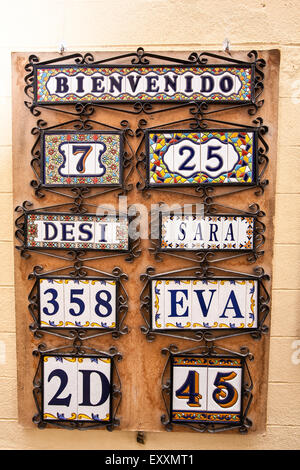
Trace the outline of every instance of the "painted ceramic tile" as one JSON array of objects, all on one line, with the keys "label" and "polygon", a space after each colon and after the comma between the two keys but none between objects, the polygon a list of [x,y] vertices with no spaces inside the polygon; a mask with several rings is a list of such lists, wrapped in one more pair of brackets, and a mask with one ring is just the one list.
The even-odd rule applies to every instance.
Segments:
[{"label": "painted ceramic tile", "polygon": [[246,324],[247,328],[256,328],[258,324],[258,311],[259,285],[256,280],[248,280],[246,284],[246,305],[245,303],[246,313],[247,322]]},{"label": "painted ceramic tile", "polygon": [[227,101],[247,102],[251,100],[251,91],[252,73],[250,68],[242,67],[206,66],[202,67],[166,66],[141,67],[77,66],[68,65],[60,66],[37,66],[35,68],[35,100],[39,103],[69,103],[81,101],[87,102],[108,101],[134,101],[138,100],[151,101],[167,101],[171,100],[180,101],[192,100]]},{"label": "painted ceramic tile", "polygon": [[219,327],[219,281],[215,280],[205,280],[192,280],[192,300],[191,304],[192,308],[192,329],[202,329]]},{"label": "painted ceramic tile", "polygon": [[252,184],[255,179],[253,162],[254,158],[254,132],[210,130],[205,132],[157,131],[146,133],[149,164],[149,183],[154,186],[165,184],[186,184],[190,185],[209,184],[224,184],[229,183]]},{"label": "painted ceramic tile", "polygon": [[114,132],[108,133],[95,131],[91,132],[84,132],[64,131],[56,132],[44,131],[43,136],[43,184],[48,186],[67,185],[65,186],[80,185],[117,185],[121,184],[121,176],[120,172],[121,160],[121,137],[120,133]]},{"label": "painted ceramic tile", "polygon": [[180,329],[191,328],[192,323],[191,306],[191,280],[168,280],[164,282],[165,318],[165,329],[171,328]]},{"label": "painted ceramic tile", "polygon": [[43,278],[39,280],[39,299],[40,323],[41,327],[80,328],[116,328],[117,308],[117,284],[115,280],[105,279],[68,279]]},{"label": "painted ceramic tile", "polygon": [[84,421],[110,421],[110,416],[111,374],[111,358],[89,358],[78,358],[78,398],[77,419]]},{"label": "painted ceramic tile", "polygon": [[240,413],[241,409],[241,395],[242,373],[242,368],[229,366],[230,367],[208,367],[207,400],[207,409],[209,412],[232,413]]},{"label": "painted ceramic tile", "polygon": [[239,218],[235,216],[231,217],[222,217],[223,230],[222,235],[222,243],[221,245],[222,249],[237,249],[239,246]]},{"label": "painted ceramic tile", "polygon": [[128,221],[126,217],[118,217],[110,215],[100,216],[86,214],[86,215],[38,213],[27,213],[27,246],[31,248],[41,248],[103,250],[129,250],[128,229]]},{"label": "painted ceramic tile", "polygon": [[57,419],[62,420],[74,420],[77,416],[77,406],[78,402],[77,391],[77,365],[76,358],[59,356],[43,356],[43,415],[44,419],[49,420]]},{"label": "painted ceramic tile", "polygon": [[233,329],[256,328],[258,311],[258,281],[251,279],[169,279],[154,279],[151,284],[152,296],[152,330],[178,330],[182,329],[193,330],[213,328],[214,329]]},{"label": "painted ceramic tile", "polygon": [[152,306],[152,329],[164,329],[165,327],[165,282],[162,280],[153,280],[151,284]]},{"label": "painted ceramic tile", "polygon": [[183,355],[172,357],[172,377],[173,381],[171,403],[171,418],[173,422],[188,422],[203,423],[207,422],[239,424],[241,420],[242,386],[242,376],[243,366],[241,358],[187,356]]},{"label": "painted ceramic tile", "polygon": [[102,357],[82,357],[60,356],[43,356],[43,418],[46,420],[65,420],[88,421],[110,421],[111,375],[111,359]]},{"label": "painted ceramic tile", "polygon": [[99,328],[116,328],[116,306],[117,298],[116,285],[116,281],[112,280],[96,280],[90,282],[90,326]]},{"label": "painted ceramic tile", "polygon": [[247,280],[221,280],[219,286],[219,327],[241,328],[245,328],[247,324],[246,297],[247,297]]},{"label": "painted ceramic tile", "polygon": [[64,323],[65,327],[76,327],[85,328],[90,326],[90,280],[82,280],[64,279],[64,295],[65,317],[65,321]]},{"label": "painted ceramic tile", "polygon": [[254,217],[228,216],[221,216],[217,215],[211,216],[190,215],[162,215],[161,221],[160,248],[165,251],[172,249],[193,251],[202,249],[215,251],[222,250],[249,250],[253,249],[253,237]]},{"label": "painted ceramic tile", "polygon": [[40,323],[42,327],[63,327],[65,322],[64,287],[64,281],[60,279],[40,279],[39,284],[39,303],[40,319]]},{"label": "painted ceramic tile", "polygon": [[252,249],[253,247],[254,231],[254,219],[251,217],[243,217],[239,218],[239,237],[238,248],[241,249]]}]

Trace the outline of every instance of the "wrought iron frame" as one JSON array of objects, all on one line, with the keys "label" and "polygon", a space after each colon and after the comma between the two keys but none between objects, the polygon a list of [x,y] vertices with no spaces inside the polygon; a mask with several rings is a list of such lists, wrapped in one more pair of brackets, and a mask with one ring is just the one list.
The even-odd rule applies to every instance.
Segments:
[{"label": "wrought iron frame", "polygon": [[[253,249],[220,249],[216,250],[210,249],[201,249],[191,250],[183,248],[161,248],[162,222],[163,210],[158,210],[152,211],[150,225],[150,236],[151,246],[149,250],[154,256],[157,261],[162,261],[162,255],[166,255],[173,256],[197,263],[203,263],[208,261],[213,262],[217,262],[234,258],[238,256],[247,256],[247,261],[251,263],[255,262],[258,258],[265,253],[261,249],[265,241],[264,231],[265,232],[265,225],[260,219],[265,216],[265,212],[261,211],[259,205],[255,203],[249,205],[249,211],[245,211],[240,209],[230,207],[219,203],[215,203],[212,198],[207,197],[203,204],[204,210],[204,214],[198,214],[195,212],[191,212],[190,215],[200,215],[217,217],[222,216],[233,217],[237,216],[244,217],[250,217],[254,219],[253,234]],[[184,208],[178,212],[174,211],[170,211],[167,215],[180,215],[184,214]],[[218,212],[218,207],[231,211],[229,212]],[[218,259],[217,255],[221,253],[223,257]],[[187,252],[191,255],[183,255],[182,252]]]},{"label": "wrought iron frame", "polygon": [[[38,348],[33,351],[33,356],[40,358],[33,381],[33,395],[37,411],[32,420],[41,429],[49,426],[53,426],[68,429],[81,429],[79,430],[105,428],[110,432],[120,425],[120,421],[117,417],[117,413],[122,399],[121,382],[117,366],[117,362],[122,359],[122,355],[114,347],[110,348],[108,352],[102,351],[95,348],[86,346],[82,347],[81,341],[74,342],[73,346],[67,345],[55,348],[48,349],[45,344],[39,344]],[[76,357],[80,358],[91,357],[111,358],[111,381],[110,404],[110,421],[96,421],[92,422],[88,421],[70,420],[50,420],[44,419],[43,412],[43,391],[44,387],[43,366],[43,356]],[[67,351],[62,353],[65,349]]]},{"label": "wrought iron frame", "polygon": [[[25,68],[26,73],[24,90],[29,101],[24,102],[26,106],[34,116],[39,116],[41,112],[38,108],[55,109],[60,112],[82,116],[86,116],[92,114],[95,107],[134,114],[152,114],[189,106],[193,104],[200,111],[211,104],[220,103],[211,100],[197,101],[175,102],[170,106],[155,108],[156,102],[133,100],[124,104],[131,105],[129,109],[112,105],[117,101],[100,103],[88,102],[83,101],[63,104],[68,106],[64,109],[55,108],[55,104],[48,103],[44,104],[35,102],[35,72],[38,67],[44,67],[66,65],[79,67],[88,66],[126,67],[130,66],[141,67],[156,67],[160,64],[150,62],[161,61],[178,66],[190,67],[197,66],[221,66],[228,67],[232,66],[252,68],[252,80],[251,101],[241,102],[224,101],[225,109],[231,109],[235,107],[246,107],[251,115],[255,114],[264,101],[260,98],[264,88],[264,74],[262,70],[266,64],[265,60],[258,57],[257,51],[251,50],[247,55],[247,60],[243,61],[238,59],[209,52],[193,52],[186,58],[178,58],[160,54],[145,52],[142,47],[138,47],[136,51],[117,55],[96,61],[94,55],[89,52],[84,54],[75,53],[42,61],[35,55],[30,55]],[[226,63],[209,63],[212,58]],[[129,63],[120,62],[127,59]],[[71,104],[75,110],[70,111]],[[75,61],[71,65],[70,61]]]},{"label": "wrought iron frame", "polygon": [[[264,271],[262,267],[255,267],[253,274],[243,273],[219,267],[213,267],[205,265],[188,267],[161,273],[155,274],[155,268],[149,266],[145,273],[140,276],[143,286],[140,296],[140,312],[145,324],[141,326],[141,331],[149,342],[154,341],[157,335],[197,342],[205,341],[207,343],[222,339],[245,335],[249,335],[254,339],[261,339],[262,335],[268,333],[269,329],[265,323],[270,311],[270,295],[265,285],[265,281],[269,281],[270,277]],[[153,329],[153,314],[152,309],[153,303],[151,286],[153,281],[158,280],[182,280],[180,279],[201,280],[252,280],[257,281],[258,290],[257,293],[257,328],[227,328],[229,329],[209,327],[204,329],[199,328],[197,329],[182,328],[174,329],[171,328]],[[221,275],[216,274],[215,271],[220,271]],[[185,273],[191,273],[186,276]]]},{"label": "wrought iron frame", "polygon": [[[167,348],[162,349],[161,353],[168,356],[161,377],[161,385],[162,397],[166,412],[161,417],[161,422],[167,431],[173,431],[174,427],[178,425],[179,429],[183,426],[193,431],[214,433],[223,431],[238,430],[242,433],[247,433],[252,424],[251,420],[247,417],[253,397],[252,392],[253,388],[253,384],[248,365],[247,360],[251,361],[255,358],[246,347],[241,347],[239,352],[232,351],[211,343],[204,346],[199,346],[179,351],[177,346],[172,344]],[[176,422],[172,421],[172,365],[171,367],[173,356],[184,355],[199,357],[236,357],[242,359],[243,366],[242,381],[241,414],[241,418],[240,423],[219,423],[212,422],[198,423]]]},{"label": "wrought iron frame", "polygon": [[[74,205],[71,203],[64,203],[36,209],[29,209],[33,204],[29,201],[24,201],[22,206],[17,206],[15,211],[22,214],[16,219],[15,224],[16,228],[15,237],[21,244],[15,248],[20,251],[21,256],[27,258],[30,256],[30,252],[36,252],[61,259],[68,260],[72,259],[76,260],[82,260],[84,257],[85,261],[103,259],[111,257],[123,255],[128,256],[124,259],[129,262],[130,262],[140,255],[141,251],[140,249],[139,251],[140,237],[135,240],[131,239],[129,228],[128,226],[128,250],[102,250],[94,248],[73,248],[69,249],[64,247],[60,248],[52,247],[31,247],[27,245],[27,218],[29,214],[44,214],[49,215],[53,214],[66,215],[90,215],[95,216],[98,214],[92,214],[88,213],[86,207],[82,205],[81,201]],[[67,213],[62,211],[56,212],[49,212],[54,208],[60,209],[65,206],[71,206],[70,208],[71,212]],[[102,255],[86,258],[86,253],[91,251],[94,252],[96,251],[106,253]],[[117,213],[113,215],[117,217],[126,217],[129,225],[133,217],[126,214]],[[56,251],[66,251],[69,253],[66,257],[56,254]],[[105,206],[98,206],[90,204],[85,204],[88,206],[96,207],[109,211]]]},{"label": "wrought iron frame", "polygon": [[[244,125],[239,123],[223,121],[202,116],[195,116],[184,119],[167,123],[152,127],[147,127],[147,121],[143,119],[139,121],[139,125],[136,131],[136,136],[141,138],[135,154],[136,162],[136,166],[140,179],[136,185],[138,190],[141,191],[144,197],[150,197],[152,190],[157,191],[166,192],[204,199],[209,195],[212,197],[224,197],[242,191],[248,190],[254,187],[256,196],[263,194],[264,189],[268,182],[264,177],[269,161],[268,153],[269,147],[263,136],[268,132],[268,127],[263,124],[263,120],[259,117],[252,121],[252,125]],[[205,183],[186,183],[182,184],[178,183],[169,184],[165,183],[159,184],[150,183],[149,138],[149,133],[196,132],[231,132],[229,131],[246,132],[254,132],[253,173],[255,177],[253,183]],[[186,188],[193,188],[195,192],[184,192]],[[221,187],[225,190],[221,193],[214,194],[216,189],[218,192]],[[213,127],[208,127],[211,122]],[[222,127],[214,127],[219,125]]]},{"label": "wrought iron frame", "polygon": [[[44,191],[46,191],[75,200],[80,196],[84,202],[92,198],[99,196],[118,190],[118,195],[125,195],[131,190],[133,186],[129,181],[133,171],[133,150],[129,142],[128,137],[133,135],[133,131],[130,129],[128,121],[122,120],[119,127],[112,126],[92,119],[75,119],[52,126],[47,126],[47,122],[39,119],[36,126],[31,130],[31,134],[37,137],[31,151],[31,167],[36,178],[29,183],[34,189],[36,197],[41,198],[45,196]],[[113,133],[120,135],[120,183],[116,184],[47,184],[43,182],[45,158],[45,150],[43,144],[43,138],[46,133],[80,133],[91,134],[95,132],[105,134]],[[68,128],[64,126],[73,126],[72,130]],[[97,188],[97,192],[93,192],[93,188]],[[129,147],[129,152],[125,149]],[[62,192],[63,188],[67,192]]]},{"label": "wrought iron frame", "polygon": [[[70,340],[80,339],[82,341],[110,334],[116,339],[123,335],[128,333],[128,328],[124,323],[128,310],[128,295],[123,283],[124,280],[128,280],[128,276],[118,267],[115,267],[111,274],[86,265],[77,260],[73,265],[56,269],[43,273],[43,268],[40,266],[35,266],[32,273],[28,277],[29,280],[33,280],[34,284],[29,294],[28,299],[29,302],[28,309],[34,323],[30,325],[30,329],[36,338],[40,339],[46,334]],[[40,286],[39,288],[40,279],[59,279],[82,280],[112,280],[116,281],[116,300],[115,304],[116,314],[116,325],[114,328],[88,327],[58,327],[50,327],[42,326],[40,322]],[[68,274],[60,275],[61,271],[67,271]],[[94,276],[87,274],[91,271]]]}]

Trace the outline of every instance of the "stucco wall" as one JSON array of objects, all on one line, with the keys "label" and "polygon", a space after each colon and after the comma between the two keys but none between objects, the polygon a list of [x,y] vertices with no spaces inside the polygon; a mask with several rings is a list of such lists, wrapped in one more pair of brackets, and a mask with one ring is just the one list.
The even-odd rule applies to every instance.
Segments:
[{"label": "stucco wall", "polygon": [[[300,386],[300,330],[299,315],[300,283],[299,271],[300,267],[300,222],[298,213],[300,208],[299,167],[300,148],[297,138],[300,104],[300,50],[299,1],[253,0],[247,4],[239,0],[211,0],[207,2],[200,0],[101,0],[95,1],[69,0],[19,1],[6,2],[1,8],[0,48],[1,60],[0,87],[0,160],[2,169],[0,191],[0,382],[0,449],[131,449],[138,448],[161,449],[207,449],[211,448],[260,449],[299,449],[300,437]],[[25,430],[17,423],[17,396],[15,340],[13,263],[13,225],[12,184],[10,55],[12,51],[58,51],[62,42],[66,43],[67,51],[134,50],[140,45],[149,50],[221,50],[225,38],[229,39],[233,50],[269,49],[278,48],[281,52],[279,103],[279,132],[276,194],[269,197],[276,197],[275,238],[270,361],[267,430],[263,435],[202,435],[187,433],[147,433],[146,446],[137,445],[134,433],[74,432],[55,430]]]}]

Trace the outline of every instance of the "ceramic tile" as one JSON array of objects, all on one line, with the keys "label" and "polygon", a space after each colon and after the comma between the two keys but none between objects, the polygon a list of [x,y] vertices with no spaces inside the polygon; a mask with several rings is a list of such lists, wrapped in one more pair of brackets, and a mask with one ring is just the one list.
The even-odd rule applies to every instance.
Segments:
[{"label": "ceramic tile", "polygon": [[[56,67],[43,68],[42,66],[37,67],[37,84],[36,88],[37,102],[47,103],[88,101],[93,102],[102,101],[121,101],[133,99],[163,101],[174,100],[197,100],[234,101],[243,102],[251,100],[251,70],[243,67],[236,67],[226,68],[221,65],[215,66],[192,67],[170,66],[155,67],[151,69],[143,67],[128,67],[124,68],[112,67],[82,66],[78,67],[74,66],[60,67],[59,74]],[[141,90],[137,92],[136,97],[132,96],[129,77],[136,77],[138,72],[145,77]],[[94,82],[96,78],[105,75],[107,84],[102,88],[102,82],[96,86]],[[170,77],[173,81],[177,75],[176,91],[169,85],[166,77]],[[189,76],[193,75],[193,79],[188,82],[186,78],[182,80],[184,74]],[[77,77],[85,76],[83,82]],[[233,81],[233,88],[228,87]],[[130,94],[124,92],[129,90]]]},{"label": "ceramic tile", "polygon": [[165,328],[176,329],[187,328],[191,328],[192,321],[191,310],[191,280],[169,280],[165,282]]},{"label": "ceramic tile", "polygon": [[43,137],[43,157],[44,179],[43,183],[51,186],[62,185],[87,185],[120,184],[120,158],[121,154],[120,143],[120,133],[105,133],[97,131],[89,132],[60,131],[56,133],[45,131]]},{"label": "ceramic tile", "polygon": [[205,218],[201,216],[194,216],[190,222],[189,226],[190,230],[191,238],[191,246],[194,250],[201,249],[201,250],[207,248],[208,232],[209,227],[208,226],[205,221]]},{"label": "ceramic tile", "polygon": [[165,93],[168,97],[172,97],[180,92],[180,77],[181,76],[176,73],[174,68],[171,72],[164,73],[160,78],[160,92],[161,92]]},{"label": "ceramic tile", "polygon": [[213,250],[217,250],[221,249],[222,245],[223,227],[223,220],[221,216],[208,216],[204,218],[206,219],[205,220],[208,225],[209,229],[207,232],[206,247],[206,249]]},{"label": "ceramic tile", "polygon": [[[172,173],[176,174],[176,178],[177,182],[180,182],[180,178],[182,178],[183,182],[189,182],[191,181],[200,174],[201,149],[200,142],[200,137],[194,134],[185,133],[181,135],[181,139],[176,143],[173,144],[174,156],[174,160],[173,167],[169,167]],[[166,155],[165,156],[165,162],[166,160]]]},{"label": "ceramic tile", "polygon": [[232,328],[245,328],[246,326],[247,315],[246,310],[246,280],[224,280],[220,281],[219,290],[219,327]]},{"label": "ceramic tile", "polygon": [[213,412],[236,413],[241,412],[241,395],[242,373],[242,368],[230,367],[208,367],[207,386],[207,411]]},{"label": "ceramic tile", "polygon": [[40,318],[40,323],[42,327],[64,327],[64,284],[62,280],[48,279],[40,279],[39,286],[40,306],[39,304]]},{"label": "ceramic tile", "polygon": [[87,421],[110,421],[110,411],[111,381],[110,377],[111,371],[111,358],[90,357],[78,358],[78,420]]},{"label": "ceramic tile", "polygon": [[240,423],[241,418],[242,388],[242,376],[243,364],[241,359],[236,357],[223,357],[193,356],[181,355],[183,356],[173,356],[171,373],[173,381],[171,404],[171,421],[176,422],[203,423],[207,422],[224,423]]},{"label": "ceramic tile", "polygon": [[128,75],[125,84],[126,94],[127,94],[134,97],[142,93],[145,88],[146,84],[146,81],[144,75],[140,73],[136,72],[133,73]]},{"label": "ceramic tile", "polygon": [[106,93],[111,97],[122,96],[122,94],[125,94],[126,90],[125,78],[123,74],[115,72],[110,74],[107,78],[107,84]]},{"label": "ceramic tile", "polygon": [[253,239],[254,219],[251,217],[240,217],[239,220],[239,249],[253,249]]},{"label": "ceramic tile", "polygon": [[[232,150],[233,157],[230,166],[229,164],[229,169],[227,182],[232,183],[253,183],[255,178],[254,171],[254,132],[246,132],[238,131],[236,132],[228,132],[228,142],[229,146]],[[239,160],[235,161],[234,155],[237,154]]]},{"label": "ceramic tile", "polygon": [[182,95],[186,97],[190,97],[194,92],[195,89],[199,89],[200,82],[199,80],[199,76],[197,76],[194,72],[193,74],[193,69],[189,69],[189,70],[185,72],[180,75],[179,90]]},{"label": "ceramic tile", "polygon": [[258,292],[259,286],[257,280],[247,280],[246,283],[246,320],[247,318],[246,324],[248,328],[257,328],[258,324]]},{"label": "ceramic tile", "polygon": [[208,131],[201,134],[201,182],[206,183],[225,183],[228,169],[228,156],[227,133],[224,132]]},{"label": "ceramic tile", "polygon": [[75,280],[67,279],[64,283],[64,294],[65,316],[65,327],[90,327],[90,288],[88,280]]},{"label": "ceramic tile", "polygon": [[43,356],[44,375],[43,380],[44,387],[43,392],[43,411],[44,419],[48,420],[56,419],[67,420],[76,419],[77,413],[77,368],[76,359],[71,357],[53,356]]},{"label": "ceramic tile", "polygon": [[[190,361],[187,358],[185,361],[186,365],[173,365],[173,384],[172,407],[173,421],[174,419],[174,413],[179,412],[188,412],[192,414],[206,409],[207,397],[207,366],[195,365],[189,366]],[[173,359],[177,362],[183,363],[183,359]]]},{"label": "ceramic tile", "polygon": [[152,329],[157,330],[165,328],[165,280],[152,280],[151,284],[152,300]]},{"label": "ceramic tile", "polygon": [[221,245],[222,249],[227,249],[229,250],[234,249],[238,249],[239,235],[239,218],[237,217],[222,217],[223,229],[222,239],[222,243]]},{"label": "ceramic tile", "polygon": [[112,280],[97,280],[93,281],[90,281],[89,285],[90,295],[90,327],[105,328],[115,328],[116,326],[117,311],[116,310],[116,281]]},{"label": "ceramic tile", "polygon": [[201,329],[217,327],[219,323],[218,318],[219,311],[218,307],[219,301],[219,284],[217,280],[192,280],[192,328],[197,329]]}]

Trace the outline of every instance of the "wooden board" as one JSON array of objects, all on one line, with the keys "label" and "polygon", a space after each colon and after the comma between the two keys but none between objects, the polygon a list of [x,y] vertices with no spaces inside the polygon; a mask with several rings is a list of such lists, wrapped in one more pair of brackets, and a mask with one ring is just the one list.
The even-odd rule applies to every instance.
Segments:
[{"label": "wooden board", "polygon": [[[88,341],[92,345],[103,350],[115,345],[124,357],[119,364],[123,396],[118,415],[121,420],[120,430],[143,431],[164,431],[160,418],[165,412],[161,394],[161,376],[166,358],[161,353],[161,349],[175,343],[181,350],[193,345],[187,341],[158,336],[154,342],[148,342],[140,330],[143,320],[140,313],[140,293],[143,285],[139,278],[149,265],[155,267],[157,273],[192,265],[186,261],[165,256],[162,263],[155,261],[149,250],[150,240],[142,240],[142,255],[131,263],[127,263],[122,256],[100,262],[90,262],[90,266],[110,271],[116,266],[120,266],[129,277],[126,287],[129,297],[129,309],[126,321],[130,332],[116,341],[109,336]],[[249,116],[246,109],[229,109],[217,115],[217,119],[250,125],[257,115],[262,117],[269,130],[266,139],[269,146],[269,165],[265,177],[270,181],[264,194],[257,197],[252,189],[226,198],[226,204],[246,210],[252,202],[257,202],[266,214],[264,221],[266,228],[265,255],[255,264],[264,268],[265,272],[271,275],[274,231],[273,222],[276,167],[279,54],[277,50],[259,51],[259,57],[266,60],[263,98],[265,103],[255,116]],[[63,340],[46,334],[38,341],[29,329],[32,320],[28,311],[28,295],[33,284],[27,277],[35,265],[42,265],[45,271],[64,266],[63,261],[33,253],[29,259],[21,258],[19,252],[15,251],[15,282],[18,384],[18,402],[19,422],[26,427],[33,427],[32,418],[36,411],[32,393],[32,382],[38,362],[31,354],[41,341],[52,347],[63,345]],[[70,119],[61,113],[44,109],[39,117],[34,117],[25,106],[24,82],[25,68],[30,53],[14,53],[12,57],[13,81],[13,164],[14,206],[20,205],[25,199],[33,202],[33,208],[43,207],[61,202],[62,198],[49,192],[43,200],[36,198],[30,183],[34,176],[30,166],[31,150],[36,138],[30,132],[41,117],[50,126]],[[265,429],[266,419],[269,345],[269,333],[257,341],[246,335],[219,341],[215,344],[237,351],[243,346],[247,346],[256,358],[249,365],[254,384],[253,399],[249,414],[253,424],[250,432],[261,432]],[[146,119],[148,127],[186,118],[190,116],[187,109],[155,114],[129,114],[101,109],[95,109],[93,119],[119,127],[121,120],[128,119],[131,129],[137,129],[140,119]],[[150,205],[162,201],[182,204],[195,201],[186,196],[169,194],[155,191],[148,200],[136,189],[138,174],[135,170],[132,175],[133,190],[128,195],[128,204],[144,204],[149,211]],[[254,266],[246,263],[245,258],[237,258],[221,264],[231,269],[251,274]],[[110,194],[97,199],[100,203],[112,203],[117,206],[118,199]],[[37,57],[41,60],[56,57],[55,53],[39,53]],[[245,60],[248,52],[233,52],[232,57]],[[97,60],[113,55],[98,52],[93,55]],[[134,151],[138,146],[139,138],[132,137],[131,144]],[[189,52],[164,54],[187,58]],[[175,430],[187,430],[177,426]],[[271,282],[267,289],[271,292]],[[270,322],[271,315],[266,322]]]}]

